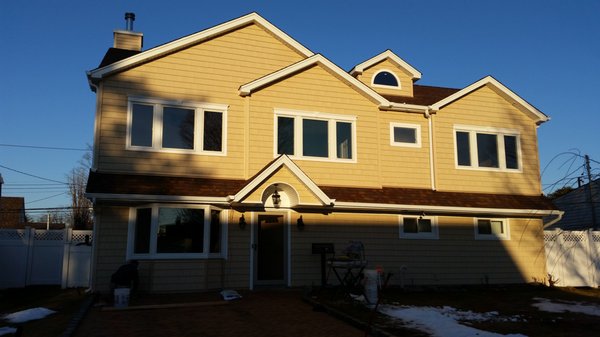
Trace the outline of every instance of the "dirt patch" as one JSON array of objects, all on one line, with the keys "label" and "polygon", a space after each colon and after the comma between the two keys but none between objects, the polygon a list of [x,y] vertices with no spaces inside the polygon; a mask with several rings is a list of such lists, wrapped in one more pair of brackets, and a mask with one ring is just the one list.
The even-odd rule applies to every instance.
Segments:
[{"label": "dirt patch", "polygon": [[[555,301],[566,301],[600,305],[600,289],[564,288],[551,288],[540,286],[522,285],[524,286],[499,286],[445,287],[410,289],[389,288],[384,293],[384,304],[399,306],[440,307],[448,306],[465,311],[472,311],[477,313],[496,312],[503,317],[519,317],[515,320],[494,320],[474,322],[465,322],[465,324],[481,330],[505,334],[518,333],[530,336],[598,336],[597,322],[599,317],[576,313],[553,313],[540,310],[532,305],[537,302],[536,298],[543,298]],[[333,291],[314,291],[311,297],[325,305],[333,307],[353,317],[363,320],[368,320],[372,311]],[[405,327],[403,322],[377,313],[374,320],[376,326],[392,334],[399,335],[428,335]]]}]

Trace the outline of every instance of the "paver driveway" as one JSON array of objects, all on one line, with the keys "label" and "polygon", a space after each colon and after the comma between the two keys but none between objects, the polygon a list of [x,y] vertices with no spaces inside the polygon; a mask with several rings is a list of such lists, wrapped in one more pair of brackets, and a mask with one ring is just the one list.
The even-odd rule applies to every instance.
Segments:
[{"label": "paver driveway", "polygon": [[187,336],[199,336],[216,337],[225,336],[248,337],[286,336],[290,337],[303,336],[349,336],[364,336],[363,332],[322,312],[313,311],[313,307],[302,301],[300,290],[286,290],[284,291],[259,291],[246,294],[241,300],[221,305],[210,305],[178,308],[141,310],[104,311],[99,308],[92,308],[76,331],[75,337],[127,336],[131,337],[172,336],[182,337]]}]

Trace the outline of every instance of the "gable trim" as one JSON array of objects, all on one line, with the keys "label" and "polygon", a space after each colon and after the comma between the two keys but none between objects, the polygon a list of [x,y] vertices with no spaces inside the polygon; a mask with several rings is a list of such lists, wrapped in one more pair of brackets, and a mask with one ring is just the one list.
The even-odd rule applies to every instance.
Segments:
[{"label": "gable trim", "polygon": [[449,96],[430,106],[433,111],[437,111],[449,104],[463,97],[488,84],[501,91],[517,103],[537,117],[537,125],[550,120],[550,118],[508,88],[500,82],[491,76],[486,76],[480,80]]},{"label": "gable trim", "polygon": [[412,76],[413,80],[421,78],[422,74],[417,69],[413,67],[390,50],[389,49],[355,66],[349,73],[353,76],[361,73],[366,69],[386,59],[389,59],[393,62],[398,64],[402,68],[408,71]]},{"label": "gable trim", "polygon": [[321,54],[316,54],[304,60],[303,60],[272,73],[240,86],[239,93],[242,96],[248,96],[253,92],[278,80],[300,71],[304,70],[316,64],[319,64],[343,78],[355,87],[360,91],[366,94],[379,104],[382,107],[389,107],[391,103],[362,82],[351,76]]},{"label": "gable trim", "polygon": [[245,186],[236,194],[228,197],[230,203],[236,203],[240,202],[249,195],[264,182],[278,169],[283,166],[287,167],[301,182],[305,184],[308,189],[312,192],[323,205],[330,206],[334,204],[335,200],[328,197],[287,155],[282,155],[272,162],[260,172]]},{"label": "gable trim", "polygon": [[156,58],[222,34],[252,23],[256,23],[262,26],[289,45],[298,52],[307,57],[314,55],[314,53],[255,12],[243,16],[238,18],[181,38],[177,39],[173,41],[153,48],[125,59],[103,67],[88,71],[87,74],[90,79],[100,79],[105,76],[145,62],[151,59]]}]

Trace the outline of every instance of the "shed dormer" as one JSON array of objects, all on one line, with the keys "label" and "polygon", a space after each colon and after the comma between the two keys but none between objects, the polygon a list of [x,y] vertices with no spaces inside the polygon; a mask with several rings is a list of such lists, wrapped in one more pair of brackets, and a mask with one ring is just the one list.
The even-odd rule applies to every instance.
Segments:
[{"label": "shed dormer", "polygon": [[354,67],[350,72],[351,75],[370,87],[378,93],[384,95],[402,96],[413,97],[413,82],[421,78],[421,73],[390,50],[387,50],[382,53]]}]

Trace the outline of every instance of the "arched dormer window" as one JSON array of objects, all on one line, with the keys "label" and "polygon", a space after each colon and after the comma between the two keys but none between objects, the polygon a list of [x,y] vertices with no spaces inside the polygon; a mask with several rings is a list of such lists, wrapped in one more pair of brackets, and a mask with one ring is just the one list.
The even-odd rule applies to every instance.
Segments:
[{"label": "arched dormer window", "polygon": [[373,86],[379,86],[397,89],[400,89],[400,82],[398,78],[395,74],[390,71],[386,70],[381,70],[374,75],[372,81]]}]

